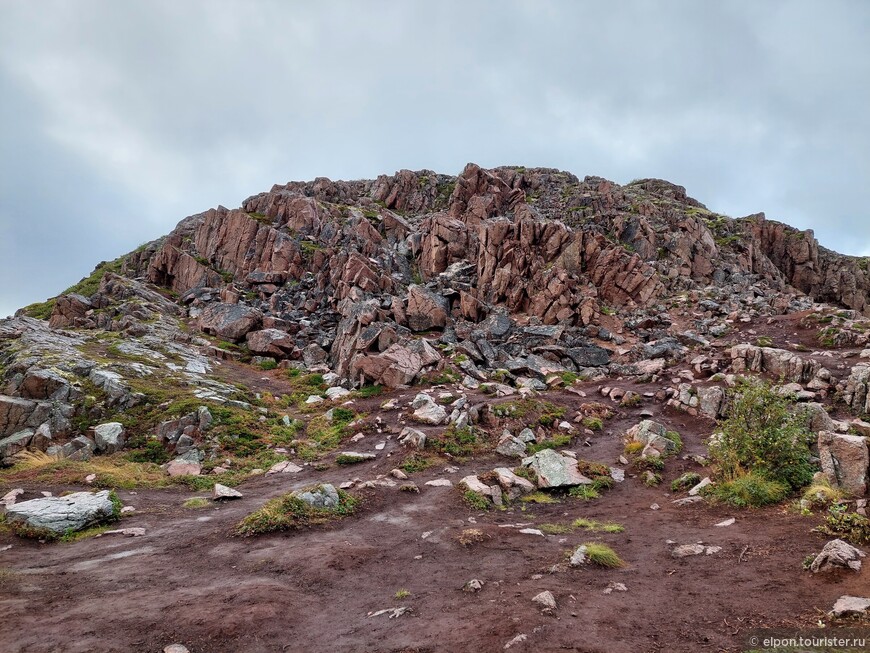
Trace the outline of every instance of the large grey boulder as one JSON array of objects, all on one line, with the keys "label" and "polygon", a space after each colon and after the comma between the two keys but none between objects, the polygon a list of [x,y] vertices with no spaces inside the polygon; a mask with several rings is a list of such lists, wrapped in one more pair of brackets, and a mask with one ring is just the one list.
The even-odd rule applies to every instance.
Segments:
[{"label": "large grey boulder", "polygon": [[110,498],[110,491],[105,490],[98,492],[79,492],[60,497],[39,498],[17,503],[7,508],[6,518],[9,523],[20,523],[31,528],[42,529],[60,534],[70,531],[77,531],[92,525],[111,520],[116,516],[115,507]]},{"label": "large grey boulder", "polygon": [[331,484],[322,484],[311,489],[298,493],[297,498],[315,508],[326,509],[335,509],[339,504],[340,498],[337,489]]},{"label": "large grey boulder", "polygon": [[839,488],[855,496],[863,496],[867,490],[868,470],[870,463],[870,453],[868,449],[867,439],[861,436],[836,433],[827,431],[820,431],[818,437],[819,456],[822,470],[832,487]]},{"label": "large grey boulder", "polygon": [[551,449],[544,449],[522,460],[523,465],[530,468],[536,472],[538,486],[542,488],[570,486],[592,484],[591,480],[579,472],[576,459],[562,455]]},{"label": "large grey boulder", "polygon": [[94,431],[96,450],[105,453],[112,453],[122,450],[125,444],[125,431],[122,424],[118,422],[108,422],[95,427]]}]

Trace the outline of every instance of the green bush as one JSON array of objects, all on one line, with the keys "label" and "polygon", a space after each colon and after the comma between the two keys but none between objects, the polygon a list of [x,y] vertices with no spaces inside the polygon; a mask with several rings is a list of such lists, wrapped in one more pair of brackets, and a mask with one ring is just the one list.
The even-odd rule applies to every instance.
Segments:
[{"label": "green bush", "polygon": [[846,513],[845,507],[839,504],[834,504],[829,509],[825,522],[815,530],[831,536],[841,538],[855,545],[870,544],[870,519],[857,513]]},{"label": "green bush", "polygon": [[150,463],[161,464],[168,461],[171,457],[169,453],[159,440],[155,438],[148,438],[141,448],[129,451],[125,456],[129,461],[139,463]]},{"label": "green bush", "polygon": [[813,435],[807,430],[803,416],[793,410],[793,401],[776,394],[766,382],[756,379],[741,381],[731,393],[732,406],[727,419],[721,425],[721,435],[711,440],[710,453],[724,482],[734,481],[751,472],[792,489],[798,489],[811,482],[814,470],[810,462],[810,451],[808,445]]},{"label": "green bush", "polygon": [[781,502],[789,495],[790,487],[784,483],[770,479],[760,473],[754,472],[747,472],[733,479],[711,486],[709,493],[718,500],[736,507],[757,507]]}]

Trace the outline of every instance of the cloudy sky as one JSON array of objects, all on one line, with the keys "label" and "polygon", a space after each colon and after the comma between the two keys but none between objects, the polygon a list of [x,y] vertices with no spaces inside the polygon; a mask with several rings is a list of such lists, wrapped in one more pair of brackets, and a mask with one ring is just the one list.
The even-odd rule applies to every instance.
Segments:
[{"label": "cloudy sky", "polygon": [[814,231],[822,244],[851,254],[870,254],[870,3],[865,0],[613,0],[560,0],[230,1],[0,0],[0,316],[62,291],[95,267],[169,231],[184,216],[221,204],[231,207],[276,183],[315,178],[368,178],[406,168],[458,173],[466,163],[560,167],[579,175],[596,174],[621,182],[654,175],[679,183],[710,208],[736,217],[755,212]]}]

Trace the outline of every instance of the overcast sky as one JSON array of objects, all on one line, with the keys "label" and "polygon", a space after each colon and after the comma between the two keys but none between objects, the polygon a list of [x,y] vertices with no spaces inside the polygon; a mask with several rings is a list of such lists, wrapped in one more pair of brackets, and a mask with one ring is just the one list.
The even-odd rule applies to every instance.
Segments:
[{"label": "overcast sky", "polygon": [[219,204],[236,208],[245,197],[290,180],[366,178],[408,167],[457,174],[466,163],[559,167],[581,176],[592,173],[623,183],[637,177],[661,177],[683,185],[710,208],[736,217],[755,212],[814,231],[823,245],[852,254],[870,254],[870,1],[801,0],[419,1],[103,1],[0,0],[0,316],[59,292],[105,261],[170,231],[181,218]]}]

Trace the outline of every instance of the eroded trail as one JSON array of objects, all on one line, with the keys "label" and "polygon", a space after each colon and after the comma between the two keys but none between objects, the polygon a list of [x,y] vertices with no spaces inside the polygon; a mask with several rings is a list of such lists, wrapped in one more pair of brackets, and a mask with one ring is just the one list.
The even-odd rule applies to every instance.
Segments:
[{"label": "eroded trail", "polygon": [[[398,486],[356,490],[362,504],[356,515],[314,530],[243,538],[231,535],[234,524],[269,498],[312,483],[375,478],[396,466],[401,448],[393,436],[374,461],[353,465],[255,478],[239,486],[244,498],[195,510],[181,507],[192,494],[178,489],[119,491],[120,499],[137,510],[121,521],[123,527],[144,527],[144,537],[106,535],[71,543],[41,544],[3,535],[0,556],[0,605],[5,618],[0,637],[1,650],[19,652],[159,651],[169,643],[182,642],[194,653],[301,651],[497,651],[522,634],[510,650],[639,651],[739,650],[746,632],[755,627],[813,626],[839,596],[867,590],[862,574],[814,576],[801,570],[801,559],[819,550],[826,539],[810,531],[820,518],[794,515],[784,507],[739,511],[698,503],[676,506],[668,484],[693,463],[682,456],[668,461],[662,486],[648,488],[634,475],[590,502],[566,496],[552,505],[516,502],[504,510],[474,511],[466,505],[455,487],[430,487],[424,482],[441,477],[453,481],[506,463],[492,454],[446,470],[443,464],[411,475],[421,492],[402,492]],[[643,409],[682,434],[686,455],[703,452],[709,429],[701,420],[654,404],[622,411],[585,445],[578,441],[572,448],[583,458],[613,465],[622,449],[621,433],[639,420]],[[587,540],[610,544],[628,564],[623,569],[569,568],[565,554]],[[618,522],[626,529],[619,533],[593,533],[578,529],[544,535],[519,532],[546,524],[567,525],[579,517]],[[673,559],[673,546],[699,542],[722,548],[716,554]],[[556,597],[557,610],[545,614],[530,599],[546,589]],[[479,542],[465,546],[458,539],[470,527],[483,532]],[[403,605],[411,610],[395,618],[370,613]],[[582,398],[563,391],[550,399],[575,406]],[[379,437],[366,436],[355,448],[372,452]],[[484,581],[479,593],[461,591],[471,578]],[[604,592],[610,583],[623,583],[627,591]],[[735,516],[735,524],[718,528],[716,524]]]}]

